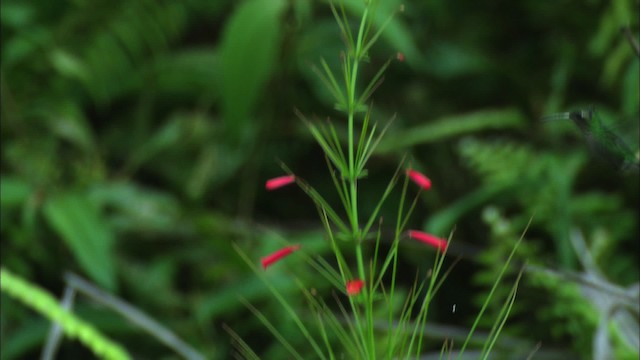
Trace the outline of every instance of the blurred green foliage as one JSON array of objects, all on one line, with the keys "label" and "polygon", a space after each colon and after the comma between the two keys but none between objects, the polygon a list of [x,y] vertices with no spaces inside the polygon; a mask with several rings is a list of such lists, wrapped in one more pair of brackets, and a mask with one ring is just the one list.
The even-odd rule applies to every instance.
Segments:
[{"label": "blurred green foliage", "polygon": [[[321,256],[329,251],[311,201],[295,188],[265,195],[263,180],[281,174],[276,158],[326,194],[332,187],[321,153],[292,109],[297,108],[310,117],[335,117],[333,99],[311,68],[323,58],[336,68],[343,44],[327,2],[307,0],[185,1],[76,1],[3,1],[0,6],[2,53],[0,71],[1,146],[0,221],[2,266],[58,295],[64,290],[63,273],[73,270],[151,315],[210,358],[225,359],[234,351],[222,324],[228,324],[264,358],[282,358],[283,352],[257,319],[237,299],[242,296],[272,318],[282,320],[282,333],[297,347],[305,343],[264,288],[231,247],[236,242],[255,260],[287,241],[302,243],[307,251]],[[401,51],[406,61],[394,61],[385,72],[385,81],[373,95],[373,119],[384,125],[396,115],[362,184],[363,214],[369,213],[367,198],[376,199],[404,154],[433,179],[433,189],[421,199],[411,225],[445,236],[455,227],[453,253],[464,257],[440,292],[434,321],[469,327],[478,289],[489,285],[527,221],[533,216],[520,259],[577,272],[582,270],[568,238],[572,228],[583,230],[598,264],[612,282],[624,287],[638,281],[638,176],[619,174],[595,160],[571,123],[542,124],[539,120],[544,114],[578,109],[591,104],[628,137],[635,152],[638,148],[640,61],[618,29],[628,25],[639,39],[638,0],[570,2],[387,1],[381,3],[378,25],[402,5],[377,46],[371,50],[365,72],[372,78],[381,65]],[[565,311],[562,317],[545,316],[567,308],[568,294],[556,291],[568,284],[527,285],[525,277],[508,334],[567,351],[585,351],[594,326]],[[47,333],[41,319],[3,293],[0,323],[2,359],[32,358],[40,352]],[[170,359],[177,357],[141,330],[87,300],[78,299],[76,313],[137,357]],[[305,310],[304,302],[292,280],[292,272],[323,295],[332,289],[294,262],[271,270],[268,276]],[[401,254],[406,285],[431,262],[408,244]],[[62,359],[87,354],[80,344],[67,340],[59,352]],[[508,232],[498,232],[496,216],[482,219],[485,209],[498,210],[510,225]],[[355,16],[363,7],[361,0],[347,0],[346,9]],[[395,196],[381,216],[393,218]],[[451,304],[457,304],[458,313],[450,314]]]}]

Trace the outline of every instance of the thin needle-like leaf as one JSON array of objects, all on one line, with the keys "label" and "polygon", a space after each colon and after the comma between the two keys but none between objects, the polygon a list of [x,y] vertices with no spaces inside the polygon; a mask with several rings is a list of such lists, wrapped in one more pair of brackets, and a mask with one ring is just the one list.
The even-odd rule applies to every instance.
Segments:
[{"label": "thin needle-like leaf", "polygon": [[[259,269],[243,250],[237,244],[231,244],[235,250],[245,262],[263,282],[297,326],[300,331],[310,344],[319,358],[324,359],[326,358],[320,347],[315,340],[292,306],[266,277],[265,273]],[[248,302],[244,301],[245,305],[268,327],[271,326],[269,320],[264,317],[260,311],[251,306]],[[293,356],[302,359],[293,348],[291,348]],[[279,334],[275,328],[270,329],[277,338],[278,334]],[[282,342],[285,347],[286,338],[284,343]]]},{"label": "thin needle-like leaf", "polygon": [[391,58],[385,62],[385,63],[378,71],[372,79],[364,90],[362,94],[357,101],[358,106],[366,104],[365,103],[373,93],[380,85],[384,80],[383,76],[384,72],[391,63]]},{"label": "thin needle-like leaf", "polygon": [[520,243],[523,241],[524,236],[532,222],[533,218],[530,218],[528,223],[520,237],[516,243],[513,248],[494,283],[487,297],[470,330],[468,335],[463,344],[460,350],[458,357],[459,358],[466,348],[484,312],[488,306],[489,302],[496,290],[503,276],[510,264]]},{"label": "thin needle-like leaf", "polygon": [[223,323],[222,326],[225,331],[229,334],[234,342],[233,346],[239,351],[243,359],[256,360],[260,359],[251,348],[234,330],[230,328],[227,324]]},{"label": "thin needle-like leaf", "polygon": [[374,222],[384,202],[391,192],[396,183],[399,176],[400,171],[402,164],[402,162],[398,167],[395,173],[386,188],[383,194],[377,204],[363,229],[363,233],[368,233]]},{"label": "thin needle-like leaf", "polygon": [[299,185],[303,191],[309,195],[316,205],[326,212],[328,216],[332,221],[341,231],[345,233],[350,233],[349,229],[346,225],[333,209],[326,201],[316,190],[301,179],[296,179],[296,181]]},{"label": "thin needle-like leaf", "polygon": [[350,28],[342,0],[339,5],[340,7],[340,16],[332,2],[330,4],[332,12],[340,29],[343,36],[348,49],[351,52],[353,52],[354,46],[353,36]]},{"label": "thin needle-like leaf", "polygon": [[261,311],[256,308],[243,298],[239,298],[240,302],[252,312],[263,324],[289,352],[293,357],[300,360],[304,359],[287,340],[286,337],[281,334],[273,324]]},{"label": "thin needle-like leaf", "polygon": [[378,31],[374,34],[363,48],[363,52],[365,53],[369,51],[369,50],[378,39],[385,29],[389,24],[392,20],[395,14],[393,14],[387,18],[383,24],[379,27]]},{"label": "thin needle-like leaf", "polygon": [[348,192],[347,184],[344,176],[339,177],[335,175],[336,169],[332,165],[331,161],[325,156],[325,160],[331,176],[335,187],[346,211],[351,208],[350,198],[347,196]]},{"label": "thin needle-like leaf", "polygon": [[338,104],[343,104],[346,102],[345,97],[333,74],[325,60],[321,58],[321,62],[324,72],[320,71],[316,66],[312,66],[312,70],[317,74],[320,79],[329,90]]},{"label": "thin needle-like leaf", "polygon": [[522,276],[525,266],[520,271],[501,310],[498,315],[498,319],[494,324],[491,330],[489,337],[489,341],[486,341],[482,349],[483,359],[487,359],[492,349],[496,342],[498,337],[506,322],[509,314],[515,302],[518,286]]}]

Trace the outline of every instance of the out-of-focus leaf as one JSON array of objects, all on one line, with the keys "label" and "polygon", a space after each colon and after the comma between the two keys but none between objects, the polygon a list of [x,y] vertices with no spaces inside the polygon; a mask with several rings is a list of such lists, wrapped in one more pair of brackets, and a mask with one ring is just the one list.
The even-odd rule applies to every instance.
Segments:
[{"label": "out-of-focus leaf", "polygon": [[233,140],[240,140],[248,126],[252,110],[273,70],[279,51],[281,39],[281,23],[280,18],[288,3],[283,0],[250,0],[240,4],[226,25],[224,31],[220,48],[222,110],[224,115],[226,129]]},{"label": "out-of-focus leaf", "polygon": [[216,49],[210,48],[198,48],[174,52],[159,59],[153,69],[153,75],[154,81],[157,87],[158,94],[173,97],[181,95],[192,99],[194,94],[198,94],[198,97],[207,99],[219,95],[219,87],[218,80],[220,76],[219,65],[219,57]]},{"label": "out-of-focus leaf", "polygon": [[446,117],[438,119],[433,122],[418,126],[405,130],[390,134],[383,139],[376,150],[379,153],[390,152],[414,145],[440,141],[456,136],[489,129],[518,128],[525,124],[525,119],[521,112],[515,109],[508,108],[506,109],[496,109],[482,110],[467,114]]},{"label": "out-of-focus leaf", "polygon": [[116,278],[113,247],[114,239],[113,233],[104,220],[96,206],[84,195],[73,193],[63,193],[48,198],[44,205],[44,215],[51,226],[65,242],[82,268],[99,284],[112,292],[116,287]]},{"label": "out-of-focus leaf", "polygon": [[589,45],[589,49],[591,53],[598,56],[602,56],[614,40],[619,34],[619,25],[617,25],[612,11],[608,11],[602,16],[596,36],[592,39]]},{"label": "out-of-focus leaf", "polygon": [[0,204],[3,208],[19,206],[24,203],[32,191],[31,185],[19,178],[11,176],[2,176],[0,179]]},{"label": "out-of-focus leaf", "polygon": [[575,51],[573,47],[566,47],[562,55],[558,59],[553,68],[551,80],[551,88],[545,108],[545,112],[551,114],[551,113],[562,112],[561,107],[564,103],[566,95],[569,80],[571,76],[573,67],[575,62]]},{"label": "out-of-focus leaf", "polygon": [[35,17],[34,8],[27,3],[17,2],[7,2],[9,1],[0,3],[0,23],[8,28],[15,29],[22,28],[32,23],[32,22]]},{"label": "out-of-focus leaf", "polygon": [[428,232],[434,234],[441,236],[447,236],[461,217],[474,208],[479,206],[504,191],[507,186],[502,185],[494,186],[489,185],[480,188],[466,195],[449,206],[445,209],[438,212],[429,217],[425,227]]},{"label": "out-of-focus leaf", "polygon": [[51,184],[56,178],[59,162],[56,156],[57,145],[58,141],[52,137],[37,136],[39,137],[9,139],[8,141],[3,141],[2,148],[2,154],[3,160],[12,169],[24,179],[28,180],[31,184],[46,185]]},{"label": "out-of-focus leaf", "polygon": [[[640,59],[636,59],[630,64],[626,73],[623,79],[622,106],[625,115],[631,117],[637,118],[638,111],[640,110],[640,102],[637,100],[640,99],[640,83],[637,81],[640,77]],[[634,134],[638,134],[637,130]]]},{"label": "out-of-focus leaf", "polygon": [[129,162],[127,165],[128,170],[131,171],[135,169],[143,163],[156,155],[162,151],[176,145],[183,136],[184,134],[184,125],[183,118],[179,116],[176,116],[171,118],[163,125],[142,144],[132,152]]},{"label": "out-of-focus leaf", "polygon": [[[233,158],[232,156],[221,156],[219,149],[215,146],[209,145],[204,147],[195,162],[193,170],[186,188],[186,192],[190,198],[195,199],[202,196],[211,182],[216,176],[218,180],[228,178],[232,172],[236,170],[242,159]],[[227,163],[221,166],[221,160]]]},{"label": "out-of-focus leaf", "polygon": [[80,59],[69,53],[60,49],[55,49],[50,55],[50,60],[54,68],[62,75],[77,79],[84,81],[88,81],[89,77],[86,66],[82,62]]},{"label": "out-of-focus leaf", "polygon": [[88,196],[93,203],[108,207],[113,211],[109,218],[114,226],[120,231],[154,232],[163,233],[172,233],[179,230],[176,223],[180,215],[180,207],[176,199],[166,193],[153,191],[132,183],[124,182],[111,182],[96,185],[89,191]]},{"label": "out-of-focus leaf", "polygon": [[419,68],[428,73],[441,78],[449,78],[457,76],[479,73],[486,70],[492,66],[492,62],[481,53],[468,46],[462,46],[452,43],[443,42],[434,44],[429,48],[428,55],[428,60],[421,64]]},{"label": "out-of-focus leaf", "polygon": [[606,86],[610,86],[616,82],[616,79],[622,70],[624,65],[632,56],[632,50],[626,42],[619,42],[618,44],[611,52],[607,57],[605,64],[604,69],[602,76],[602,80]]},{"label": "out-of-focus leaf", "polygon": [[39,26],[35,26],[32,28],[28,28],[19,34],[20,35],[3,42],[2,49],[2,69],[10,69],[24,61],[38,51],[39,47],[43,46],[49,43],[51,40],[52,35],[43,27]]},{"label": "out-of-focus leaf", "polygon": [[[123,95],[130,91],[138,92],[141,87],[148,86],[141,75],[141,66],[147,63],[151,59],[165,53],[173,40],[184,31],[186,21],[185,4],[181,2],[165,2],[138,1],[130,3],[119,11],[112,12],[113,16],[106,17],[99,26],[92,26],[96,30],[86,35],[90,40],[80,53],[90,76],[90,81],[85,83],[87,90],[98,104],[106,104],[113,99]],[[90,26],[80,22],[76,27]]]},{"label": "out-of-focus leaf", "polygon": [[[17,328],[5,334],[2,344],[2,360],[10,360],[14,359],[25,358],[26,353],[34,348],[41,347],[45,339],[50,327],[50,323],[38,316],[33,316],[23,323]],[[7,306],[9,302],[3,299],[3,306]],[[9,306],[16,306],[14,303]]]},{"label": "out-of-focus leaf", "polygon": [[57,100],[53,107],[40,110],[48,112],[45,115],[48,121],[48,126],[54,133],[63,138],[78,146],[83,150],[92,151],[95,147],[95,142],[93,134],[84,114],[77,104],[70,101],[61,100]]},{"label": "out-of-focus leaf", "polygon": [[[222,288],[215,289],[206,293],[202,294],[202,299],[195,310],[195,316],[198,321],[205,323],[209,321],[213,318],[219,317],[223,313],[236,311],[244,306],[238,301],[238,297],[240,296],[249,300],[254,300],[257,298],[267,298],[269,294],[267,289],[261,286],[263,281],[251,273],[243,278],[239,278],[231,284],[228,284]],[[274,283],[280,291],[288,293],[294,291],[298,286],[289,280],[290,276],[279,274],[276,276],[272,276]]]}]

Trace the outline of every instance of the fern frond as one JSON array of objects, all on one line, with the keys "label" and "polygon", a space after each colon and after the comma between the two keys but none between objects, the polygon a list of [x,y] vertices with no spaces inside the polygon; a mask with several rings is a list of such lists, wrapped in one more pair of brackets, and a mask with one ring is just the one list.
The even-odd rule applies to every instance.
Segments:
[{"label": "fern frond", "polygon": [[491,142],[482,141],[471,138],[467,138],[459,143],[459,151],[470,167],[474,169],[484,180],[486,183],[497,184],[516,184],[520,182],[525,178],[534,176],[537,169],[531,167],[540,167],[540,161],[534,161],[534,157],[536,157],[531,148],[525,145],[499,140]]},{"label": "fern frond", "polygon": [[[100,2],[74,9],[60,19],[61,25],[53,30],[57,41],[53,50],[58,59],[62,55],[75,61],[78,69],[82,69],[81,76],[75,76],[84,86],[86,91],[99,103],[105,103],[131,89],[142,84],[142,65],[147,65],[167,51],[171,43],[185,30],[187,23],[187,12],[184,4],[174,2],[142,0],[130,3],[124,2],[109,5],[106,10]],[[61,69],[59,62],[52,65],[64,75],[75,75]]]}]

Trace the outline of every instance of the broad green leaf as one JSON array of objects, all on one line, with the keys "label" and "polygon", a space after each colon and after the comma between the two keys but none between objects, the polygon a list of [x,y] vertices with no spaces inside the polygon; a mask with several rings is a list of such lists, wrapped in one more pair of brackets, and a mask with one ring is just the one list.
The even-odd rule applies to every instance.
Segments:
[{"label": "broad green leaf", "polygon": [[468,114],[447,116],[426,124],[413,127],[396,133],[390,134],[380,142],[375,152],[382,153],[392,151],[416,145],[439,141],[452,137],[488,129],[517,128],[523,126],[526,118],[517,110],[509,108],[507,109],[497,109],[481,110]]},{"label": "broad green leaf", "polygon": [[114,241],[114,235],[102,217],[99,211],[90,201],[87,197],[76,193],[63,193],[48,198],[44,205],[44,215],[49,224],[65,242],[82,268],[99,284],[112,292],[116,287],[113,245]]},{"label": "broad green leaf", "polygon": [[220,50],[222,110],[224,115],[226,128],[234,140],[239,140],[247,127],[251,112],[274,68],[279,52],[282,31],[280,18],[288,3],[283,0],[251,0],[241,3],[224,28]]}]

